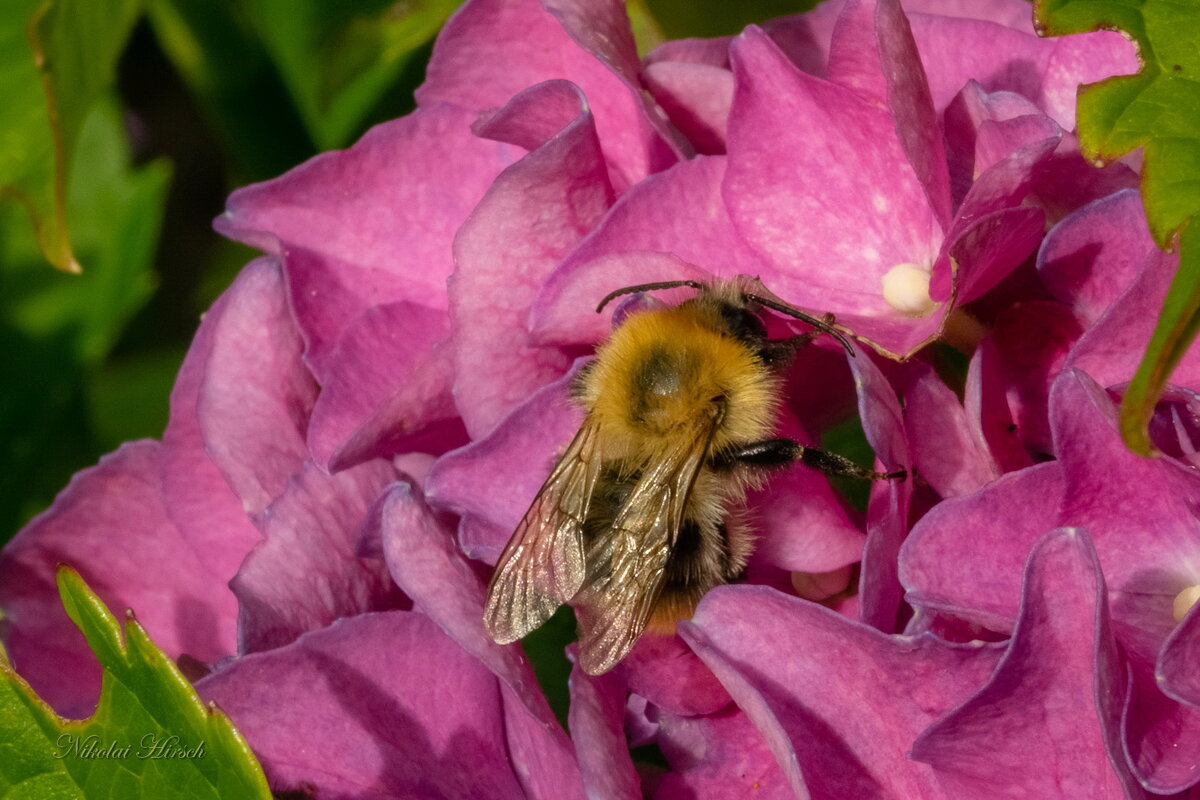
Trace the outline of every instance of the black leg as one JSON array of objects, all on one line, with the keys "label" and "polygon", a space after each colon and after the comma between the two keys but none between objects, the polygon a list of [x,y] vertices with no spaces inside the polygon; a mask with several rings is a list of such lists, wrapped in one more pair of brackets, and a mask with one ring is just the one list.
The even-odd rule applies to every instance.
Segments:
[{"label": "black leg", "polygon": [[[784,339],[771,341],[763,341],[758,350],[759,356],[765,365],[775,368],[783,368],[789,364],[797,351],[806,346],[823,333],[819,328],[811,331]],[[832,314],[825,314],[821,320],[827,325],[832,325],[834,318]]]},{"label": "black leg", "polygon": [[718,470],[729,469],[738,465],[765,468],[786,466],[798,460],[831,476],[849,477],[864,479],[902,479],[906,477],[906,470],[900,470],[888,473],[882,473],[867,469],[842,456],[802,445],[790,439],[778,438],[736,446],[716,453],[710,461],[710,467]]},{"label": "black leg", "polygon": [[803,463],[833,477],[847,477],[871,480],[880,479],[904,479],[907,475],[906,470],[902,469],[887,473],[882,473],[867,469],[842,456],[813,448],[801,447],[802,452],[800,458]]}]

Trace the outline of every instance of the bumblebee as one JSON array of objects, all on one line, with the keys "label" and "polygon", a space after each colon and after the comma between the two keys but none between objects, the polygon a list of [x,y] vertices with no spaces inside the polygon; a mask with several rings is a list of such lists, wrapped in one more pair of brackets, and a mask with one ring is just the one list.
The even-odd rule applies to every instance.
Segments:
[{"label": "bumblebee", "polygon": [[[585,410],[584,421],[526,512],[499,559],[489,587],[484,620],[490,636],[501,645],[518,640],[545,622],[563,602],[574,606],[578,622],[581,667],[589,674],[603,674],[623,659],[646,629],[669,634],[679,619],[690,617],[705,591],[741,576],[754,545],[744,509],[747,489],[760,485],[770,471],[799,461],[830,474],[872,479],[904,477],[902,472],[883,474],[864,469],[844,458],[771,435],[781,398],[781,372],[798,349],[822,333],[835,337],[852,357],[854,351],[829,314],[819,319],[785,303],[752,277],[709,283],[685,280],[638,285],[616,290],[603,299],[596,312],[621,295],[680,287],[694,288],[697,294],[679,305],[630,313],[573,381],[572,399]],[[761,313],[766,308],[807,322],[814,330],[788,338],[769,341]]]}]

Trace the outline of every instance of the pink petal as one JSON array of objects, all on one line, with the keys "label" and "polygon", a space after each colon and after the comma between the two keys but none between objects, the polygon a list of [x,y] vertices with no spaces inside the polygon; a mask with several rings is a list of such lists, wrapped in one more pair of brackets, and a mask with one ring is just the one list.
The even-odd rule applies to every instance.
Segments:
[{"label": "pink petal", "polygon": [[1137,277],[1142,266],[1155,249],[1146,222],[1140,195],[1136,190],[1127,189],[1093,202],[1066,217],[1047,234],[1038,254],[1038,272],[1047,289],[1057,298],[1070,306],[1086,325],[1094,324]]},{"label": "pink petal", "polygon": [[263,541],[253,549],[230,584],[239,601],[239,652],[244,653],[283,646],[307,631],[320,629],[343,617],[397,607],[403,602],[380,558],[359,558],[355,553],[359,531],[378,494],[397,475],[389,463],[375,460],[330,477],[310,463],[293,477],[284,493],[267,508],[263,516]]},{"label": "pink petal", "polygon": [[202,697],[219,705],[244,735],[265,769],[274,791],[305,791],[329,798],[371,797],[429,797],[522,798],[526,796],[510,762],[499,685],[493,675],[420,612],[394,611],[346,618],[277,649],[243,657],[197,684]]},{"label": "pink petal", "polygon": [[[1068,365],[1086,372],[1104,386],[1113,386],[1127,382],[1132,379],[1141,360],[1172,278],[1178,267],[1178,254],[1154,250],[1144,262],[1137,278],[1082,337],[1070,353]],[[1172,374],[1172,381],[1185,386],[1200,386],[1200,351],[1193,350],[1183,356]]]},{"label": "pink petal", "polygon": [[910,13],[909,20],[930,85],[934,107],[943,109],[969,80],[975,80],[987,91],[1012,91],[1033,100],[1067,131],[1074,128],[1076,90],[1080,84],[1094,82],[1110,75],[1133,73],[1139,68],[1131,43],[1119,34],[1109,31],[1043,39],[1036,37],[1025,25],[1023,30],[981,19],[942,16],[936,13]]},{"label": "pink petal", "polygon": [[791,598],[764,587],[736,586],[713,589],[701,603],[693,622],[680,624],[685,639],[711,667],[763,735],[796,795],[820,800],[853,797],[945,798],[930,767],[907,759],[906,754],[917,734],[984,684],[1000,654],[993,646],[951,646],[933,637],[889,637],[817,605]]},{"label": "pink petal", "polygon": [[1098,559],[1086,533],[1079,529],[1060,529],[1045,535],[1031,553],[1025,572],[1021,608],[1008,649],[986,687],[922,733],[913,746],[912,758],[931,764],[938,773],[942,785],[952,796],[978,798],[1122,798],[1142,795],[1122,756],[1117,723],[1121,693],[1125,686],[1125,669],[1109,625],[1105,586]]},{"label": "pink petal", "polygon": [[528,346],[527,315],[539,288],[558,262],[592,228],[613,200],[590,113],[578,89],[563,81],[541,84],[522,93],[480,128],[481,135],[515,141],[531,148],[530,154],[499,176],[454,241],[456,269],[451,286],[451,318],[455,333],[455,402],[473,439],[482,436],[533,390],[561,375],[570,363],[567,356],[555,350]]},{"label": "pink petal", "polygon": [[616,673],[622,676],[631,691],[669,713],[692,716],[714,713],[732,702],[729,695],[707,667],[677,635],[643,635],[627,658],[617,666]]},{"label": "pink petal", "polygon": [[[1125,449],[1116,426],[1116,409],[1108,394],[1086,375],[1073,369],[1060,376],[1052,391],[1051,408],[1057,452],[1067,480],[1060,515],[1064,523],[1087,528],[1096,543],[1110,591],[1146,594],[1163,592],[1170,598],[1185,586],[1186,564],[1200,556],[1200,526],[1195,515],[1195,504],[1200,502],[1200,474],[1169,459],[1140,458]],[[1147,629],[1151,621],[1124,620],[1114,602],[1114,624],[1119,626],[1132,623]]]},{"label": "pink petal", "polygon": [[464,518],[464,523],[477,519],[487,527],[473,529],[493,535],[483,540],[473,539],[469,547],[464,537],[463,547],[469,556],[493,563],[550,472],[557,456],[578,430],[582,419],[582,412],[568,401],[569,375],[536,391],[486,437],[441,457],[433,467],[426,482],[426,489],[431,503],[437,507],[450,510]]},{"label": "pink petal", "polygon": [[589,676],[574,662],[569,680],[570,697],[569,726],[579,763],[586,794],[590,797],[610,798],[614,800],[640,800],[642,796],[641,780],[632,762],[623,728],[627,692],[623,681],[612,672],[599,676]]},{"label": "pink petal", "polygon": [[958,209],[931,277],[930,296],[939,301],[949,299],[954,282],[951,269],[951,259],[959,264],[957,302],[968,302],[994,286],[1035,250],[1045,230],[1041,210],[1018,207],[1032,190],[1040,167],[1050,158],[1058,144],[1059,138],[1055,136],[1022,147],[993,165],[972,184]]},{"label": "pink petal", "polygon": [[895,132],[939,224],[944,228],[951,217],[948,172],[941,131],[930,94],[930,90],[907,19],[898,0],[848,0],[833,32],[827,74],[829,80],[849,87],[868,100],[890,112]]},{"label": "pink petal", "polygon": [[225,585],[214,577],[194,549],[169,520],[161,497],[159,447],[155,441],[127,443],[93,467],[78,473],[47,510],[33,520],[7,545],[0,560],[0,604],[7,628],[5,648],[13,664],[41,697],[63,714],[78,718],[91,714],[100,690],[100,668],[84,639],[62,607],[54,576],[58,563],[74,567],[116,615],[131,607],[154,641],[174,659],[185,653],[209,663],[235,651],[236,601]]},{"label": "pink petal", "polygon": [[1160,652],[1155,671],[1163,693],[1176,700],[1194,707],[1200,707],[1200,678],[1193,667],[1200,659],[1200,614],[1197,610],[1197,605],[1193,605],[1190,611],[1168,637]]},{"label": "pink petal", "polygon": [[926,370],[905,395],[904,411],[906,431],[916,472],[945,499],[971,494],[999,476],[1000,472],[985,444],[978,436],[979,430],[968,421],[967,414],[957,397],[932,370]]},{"label": "pink petal", "polygon": [[307,361],[322,384],[336,365],[330,358],[344,328],[372,306],[403,299],[439,309],[447,306],[445,282],[453,267],[450,247],[454,234],[496,175],[520,154],[514,147],[474,137],[470,129],[476,113],[440,104],[374,128],[349,150],[322,154],[281,177],[234,192],[216,226],[221,233],[281,257],[287,274],[290,299],[305,340]]},{"label": "pink petal", "polygon": [[568,0],[475,0],[464,5],[446,25],[435,45],[425,84],[416,91],[420,106],[446,101],[477,112],[505,105],[516,94],[536,84],[555,79],[567,79],[580,87],[595,115],[599,136],[620,190],[677,161],[676,152],[640,94],[641,86],[637,79],[638,59],[624,8],[615,2],[579,3]]},{"label": "pink petal", "polygon": [[911,475],[911,463],[901,410],[895,391],[869,355],[856,348],[857,357],[850,360],[859,394],[858,409],[864,432],[884,473],[907,468],[909,476],[902,480],[879,481],[873,486],[867,512],[867,538],[863,555],[860,582],[861,620],[886,632],[896,630],[902,592],[896,569],[896,560],[900,545],[906,535],[914,485]]},{"label": "pink petal", "polygon": [[[639,250],[603,255],[584,261],[572,256],[550,276],[532,307],[530,316],[531,336],[537,343],[558,345],[593,344],[607,337],[613,326],[614,315],[620,304],[614,301],[597,314],[598,303],[613,290],[646,283],[676,280],[712,281],[711,274],[668,253]],[[664,303],[674,305],[695,294],[693,289],[681,288],[655,293]],[[597,233],[585,241],[580,250],[590,250],[589,244],[605,234]],[[639,192],[639,186],[624,197],[632,198]],[[603,224],[600,231],[609,230]]]},{"label": "pink petal", "polygon": [[1021,573],[1033,543],[1059,523],[1055,516],[1063,495],[1063,470],[1059,462],[1049,462],[1006,474],[976,493],[941,502],[915,524],[899,555],[899,570],[907,601],[917,607],[949,610],[959,616],[1001,632],[1009,630],[1018,612]]},{"label": "pink petal", "polygon": [[968,419],[977,432],[976,438],[985,443],[992,458],[1001,472],[1009,472],[1025,468],[1033,463],[1032,455],[1025,449],[1008,395],[1010,378],[996,340],[989,338],[981,342],[970,363],[964,394],[964,404]]},{"label": "pink petal", "polygon": [[207,452],[250,514],[257,514],[284,490],[289,478],[308,457],[304,434],[317,392],[312,376],[301,360],[302,343],[285,298],[283,276],[273,261],[254,261],[239,278],[209,341],[210,350],[196,400],[196,413]]},{"label": "pink petal", "polygon": [[830,310],[838,314],[897,316],[883,299],[879,283],[886,272],[900,263],[930,264],[940,238],[937,223],[918,180],[892,130],[892,118],[845,88],[800,73],[761,31],[752,27],[735,40],[731,50],[737,85],[729,132],[729,166],[724,185],[729,212],[739,232],[780,270],[771,290],[799,305]]},{"label": "pink petal", "polygon": [[1196,795],[1197,772],[1200,768],[1200,709],[1182,704],[1162,693],[1157,683],[1152,664],[1132,657],[1130,667],[1131,676],[1122,718],[1126,757],[1139,781],[1156,796],[1165,794],[1193,799]]},{"label": "pink petal", "polygon": [[763,737],[755,728],[749,716],[731,705],[717,714],[693,718],[661,713],[659,720],[658,744],[674,770],[665,776],[654,793],[654,800],[691,800],[698,797],[707,800],[741,800],[748,797],[764,800],[789,800],[795,796]]},{"label": "pink petal", "polygon": [[306,438],[314,461],[326,469],[335,462],[339,470],[368,459],[413,450],[436,452],[437,441],[431,441],[426,426],[437,425],[443,430],[453,423],[451,390],[452,372],[447,345],[449,322],[447,311],[403,301],[372,307],[346,326],[332,353],[333,366],[314,407]]},{"label": "pink petal", "polygon": [[727,67],[681,61],[661,60],[646,64],[641,76],[648,90],[676,128],[687,137],[699,154],[719,154],[725,151],[726,128],[734,91],[733,75]]},{"label": "pink petal", "polygon": [[997,317],[992,330],[993,354],[999,363],[998,367],[1003,387],[1021,443],[1026,450],[1049,454],[1053,452],[1048,406],[1050,387],[1065,363],[1070,349],[1083,332],[1076,316],[1059,303],[1048,301],[1033,301],[1012,306]]},{"label": "pink petal", "polygon": [[518,647],[496,645],[486,633],[482,622],[486,587],[474,569],[459,552],[445,523],[426,506],[417,490],[405,483],[396,483],[380,507],[385,558],[394,579],[407,596],[461,646],[485,664],[501,682],[511,755],[524,787],[533,798],[582,797],[580,773],[567,738],[538,687],[532,670]]},{"label": "pink petal", "polygon": [[986,92],[977,82],[970,80],[945,108],[944,119],[954,201],[957,206],[976,179],[990,168],[1018,150],[1038,142],[1062,137],[1062,129],[1024,96],[1010,92]]},{"label": "pink petal", "polygon": [[260,539],[260,534],[247,515],[242,503],[208,453],[197,415],[197,404],[217,330],[236,296],[252,291],[263,272],[278,272],[278,265],[271,259],[251,263],[205,314],[181,367],[170,396],[170,415],[160,450],[162,504],[168,519],[193,546],[197,555],[212,571],[215,579],[224,585],[233,577],[246,555]]}]

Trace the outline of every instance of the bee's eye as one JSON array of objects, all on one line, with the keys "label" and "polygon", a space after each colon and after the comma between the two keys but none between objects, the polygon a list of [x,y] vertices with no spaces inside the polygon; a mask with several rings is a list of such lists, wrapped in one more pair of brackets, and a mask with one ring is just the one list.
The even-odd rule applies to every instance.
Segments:
[{"label": "bee's eye", "polygon": [[766,327],[758,316],[750,309],[729,304],[722,304],[721,309],[722,318],[730,333],[740,341],[752,344],[760,343],[765,339],[767,334]]}]

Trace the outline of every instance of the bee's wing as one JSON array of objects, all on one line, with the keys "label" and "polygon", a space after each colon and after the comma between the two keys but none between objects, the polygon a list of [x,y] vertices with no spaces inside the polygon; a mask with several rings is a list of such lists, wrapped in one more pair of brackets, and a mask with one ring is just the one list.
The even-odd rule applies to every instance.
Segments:
[{"label": "bee's wing", "polygon": [[501,555],[490,583],[484,618],[489,633],[496,643],[505,644],[518,640],[545,622],[561,604],[572,598],[582,585],[585,575],[582,542],[582,530],[601,465],[596,424],[589,416],[541,488]]},{"label": "bee's wing", "polygon": [[594,541],[587,552],[588,577],[575,602],[580,631],[580,664],[587,673],[595,675],[608,671],[625,656],[644,630],[659,595],[667,563],[678,536],[688,496],[708,449],[714,425],[677,438],[677,444],[659,461],[646,468],[608,530]]}]

